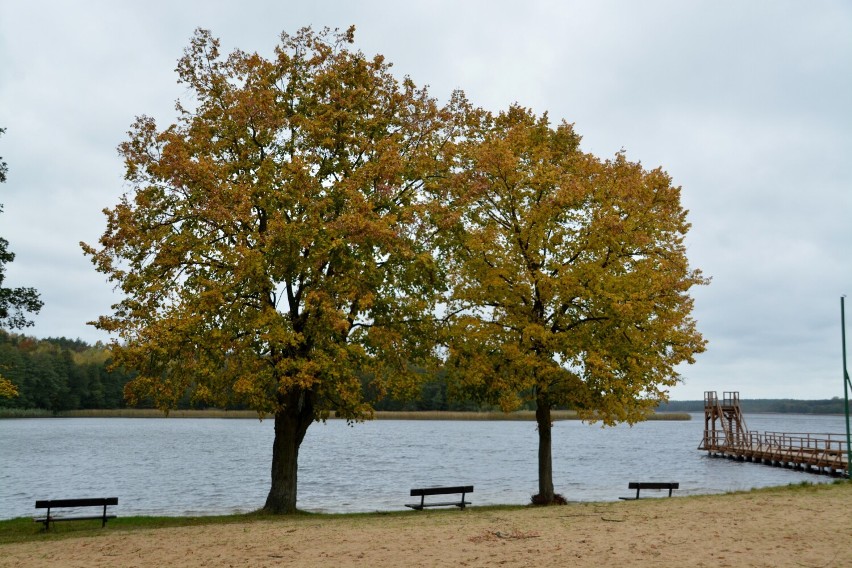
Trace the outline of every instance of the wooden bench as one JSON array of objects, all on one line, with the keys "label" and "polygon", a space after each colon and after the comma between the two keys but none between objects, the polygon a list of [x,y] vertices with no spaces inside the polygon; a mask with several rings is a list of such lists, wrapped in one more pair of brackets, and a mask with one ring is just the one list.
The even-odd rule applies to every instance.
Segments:
[{"label": "wooden bench", "polygon": [[[44,524],[44,529],[48,531],[50,522],[81,520],[101,520],[104,528],[108,519],[116,518],[116,515],[107,515],[107,507],[113,505],[118,505],[118,497],[113,497],[109,498],[93,498],[71,499],[45,500],[37,500],[35,503],[35,509],[47,509],[46,514],[42,517],[33,518],[34,522],[40,522]],[[102,507],[102,513],[99,515],[77,516],[55,516],[51,515],[51,509],[64,508],[95,507]]]},{"label": "wooden bench", "polygon": [[640,490],[645,489],[663,490],[668,489],[668,496],[672,497],[672,491],[679,488],[679,482],[631,482],[627,485],[629,489],[636,489],[636,497],[619,497],[623,500],[638,500],[639,498]]},{"label": "wooden bench", "polygon": [[[465,495],[474,491],[473,486],[456,486],[452,487],[436,487],[411,489],[410,496],[421,496],[421,503],[409,504],[404,505],[416,510],[422,510],[426,507],[447,506],[456,506],[462,509],[467,505],[472,503],[465,501]],[[435,495],[457,494],[461,494],[461,501],[425,503],[425,497]]]}]

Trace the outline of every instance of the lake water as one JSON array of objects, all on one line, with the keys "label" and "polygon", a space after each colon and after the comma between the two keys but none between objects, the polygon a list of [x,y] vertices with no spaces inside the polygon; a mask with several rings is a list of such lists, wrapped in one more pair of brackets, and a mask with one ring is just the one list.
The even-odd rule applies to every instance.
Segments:
[{"label": "lake water", "polygon": [[[118,515],[204,515],[251,511],[262,507],[269,488],[273,423],[248,419],[178,419],[75,418],[69,419],[0,419],[0,519],[33,515],[35,499],[119,496]],[[537,489],[537,434],[534,422],[424,421],[380,421],[349,426],[341,420],[311,426],[300,451],[298,508],[329,513],[404,509],[410,487],[474,484],[473,504],[526,504]],[[658,421],[608,428],[571,421],[556,422],[553,431],[554,488],[570,501],[610,501],[629,494],[627,481],[679,481],[681,489],[675,494],[707,494],[794,483],[832,481],[827,476],[706,456],[697,449],[702,436],[703,414],[694,414],[692,421]],[[843,416],[754,415],[745,417],[752,431],[846,432]]]}]

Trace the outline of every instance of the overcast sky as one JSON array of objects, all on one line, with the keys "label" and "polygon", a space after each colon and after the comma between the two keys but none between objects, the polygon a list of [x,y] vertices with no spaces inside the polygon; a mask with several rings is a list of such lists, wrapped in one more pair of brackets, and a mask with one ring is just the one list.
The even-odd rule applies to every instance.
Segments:
[{"label": "overcast sky", "polygon": [[705,390],[738,390],[743,398],[842,398],[840,296],[852,290],[852,2],[844,1],[462,1],[430,2],[245,0],[227,3],[212,1],[65,2],[0,0],[0,126],[8,129],[0,139],[0,154],[9,166],[8,182],[0,186],[0,232],[18,257],[8,267],[5,285],[37,287],[46,305],[26,333],[37,337],[62,336],[93,342],[110,338],[85,323],[108,311],[117,296],[81,252],[78,241],[95,244],[105,226],[102,208],[114,206],[127,188],[116,149],[137,114],[154,115],[161,128],[175,121],[174,102],[187,94],[176,82],[175,66],[196,27],[208,28],[221,39],[224,54],[236,48],[270,57],[282,31],[294,33],[302,26],[356,27],[356,47],[368,55],[384,53],[398,76],[408,75],[442,101],[460,87],[474,103],[496,111],[516,102],[575,124],[586,150],[605,158],[622,149],[649,168],[662,166],[680,187],[693,226],[688,238],[689,261],[714,280],[696,292],[695,319],[710,344],[694,365],[681,369],[686,382],[672,390],[672,399],[701,399]]}]

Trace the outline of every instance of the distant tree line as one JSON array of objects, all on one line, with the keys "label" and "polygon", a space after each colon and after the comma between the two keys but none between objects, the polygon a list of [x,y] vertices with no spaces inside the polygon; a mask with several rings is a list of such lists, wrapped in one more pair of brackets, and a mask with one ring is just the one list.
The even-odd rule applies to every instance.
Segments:
[{"label": "distant tree line", "polygon": [[[0,330],[0,373],[14,385],[18,396],[0,399],[0,408],[26,408],[50,410],[54,412],[83,409],[111,409],[125,407],[124,387],[134,377],[133,373],[118,369],[110,369],[112,361],[108,347],[100,342],[91,345],[79,339],[57,338],[38,339]],[[480,404],[449,395],[445,373],[440,373],[422,383],[419,392],[405,399],[378,394],[371,387],[371,382],[365,377],[362,381],[365,399],[372,403],[376,410],[435,411],[445,410],[458,411],[494,410],[493,406]],[[195,403],[187,393],[179,402],[178,408],[185,409],[206,407]],[[137,406],[153,407],[153,401],[142,400]],[[243,405],[230,405],[227,409],[244,409]]]},{"label": "distant tree line", "polygon": [[[406,398],[396,398],[389,396],[379,397],[374,391],[370,381],[364,380],[362,382],[365,400],[369,402],[375,410],[380,411],[500,411],[498,406],[475,401],[461,393],[455,392],[449,386],[447,374],[444,370],[433,374],[432,378],[423,381],[420,385],[419,391],[415,396]],[[522,410],[534,410],[534,405],[531,401],[521,407]]]},{"label": "distant tree line", "polygon": [[[108,347],[99,342],[91,345],[79,339],[57,338],[38,339],[0,330],[0,374],[8,379],[17,389],[18,396],[11,398],[0,398],[0,408],[30,408],[57,411],[85,409],[109,409],[125,407],[124,387],[134,376],[131,372],[110,368],[111,359]],[[364,398],[378,411],[489,411],[499,409],[494,406],[477,402],[453,391],[445,372],[438,372],[428,379],[421,381],[419,391],[405,398],[381,395],[373,390],[371,380],[365,376],[362,380]],[[823,400],[764,399],[746,399],[741,401],[743,412],[750,413],[843,414],[844,402],[840,397]],[[671,401],[657,407],[657,412],[702,412],[704,403],[700,400],[686,401]],[[182,409],[201,408],[187,393],[177,406]],[[143,401],[138,406],[153,407],[153,401]],[[243,406],[233,405],[228,409],[243,409]],[[533,404],[527,404],[524,409],[534,409]]]},{"label": "distant tree line", "polygon": [[56,411],[84,409],[110,409],[124,406],[124,385],[133,377],[129,373],[109,369],[110,355],[108,349],[101,343],[90,345],[82,341],[63,338],[37,339],[0,330],[0,373],[17,388],[17,396],[9,398],[0,398],[0,407],[13,408],[35,408]]},{"label": "distant tree line", "polygon": [[[844,414],[844,400],[838,397],[832,399],[812,400],[778,399],[741,399],[740,403],[742,410],[745,414],[752,413],[816,414]],[[703,400],[694,400],[690,401],[672,401],[662,404],[658,408],[658,412],[703,412],[704,404]]]}]

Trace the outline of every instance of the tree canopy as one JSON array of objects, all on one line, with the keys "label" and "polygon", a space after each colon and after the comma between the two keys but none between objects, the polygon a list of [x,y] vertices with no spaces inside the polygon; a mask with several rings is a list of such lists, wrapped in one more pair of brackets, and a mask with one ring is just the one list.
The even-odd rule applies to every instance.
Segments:
[{"label": "tree canopy", "polygon": [[430,316],[442,289],[440,271],[429,247],[428,201],[422,195],[427,180],[442,168],[437,155],[446,135],[446,112],[408,78],[397,82],[382,56],[370,58],[350,49],[353,28],[343,32],[302,30],[293,36],[284,34],[272,60],[237,50],[223,59],[217,38],[199,29],[178,65],[179,80],[192,92],[192,105],[178,104],[179,121],[161,130],[150,116],[138,118],[120,149],[132,189],[115,208],[105,210],[108,225],[98,247],[81,244],[98,269],[115,282],[125,297],[95,325],[118,336],[111,349],[117,363],[139,372],[126,391],[131,401],[150,396],[162,409],[171,408],[188,390],[195,400],[222,405],[233,401],[276,416],[271,485],[265,508],[271,512],[295,512],[298,449],[309,425],[333,412],[353,420],[369,416],[371,407],[363,402],[361,378],[368,376],[375,393],[412,391],[420,378],[411,363],[426,363],[432,357]]},{"label": "tree canopy", "polygon": [[449,368],[457,388],[511,410],[530,400],[535,401],[539,434],[539,499],[546,504],[554,500],[550,447],[551,409],[561,405],[577,409],[584,418],[608,423],[639,421],[667,397],[667,389],[678,382],[677,364],[692,362],[705,344],[691,317],[690,287],[706,283],[699,270],[690,269],[683,240],[689,226],[680,203],[680,190],[661,169],[647,171],[621,154],[606,162],[579,150],[580,138],[567,122],[552,127],[546,115],[539,117],[517,105],[497,115],[473,110],[472,126],[459,150],[459,165],[451,198],[460,214],[454,234],[448,328]]}]

